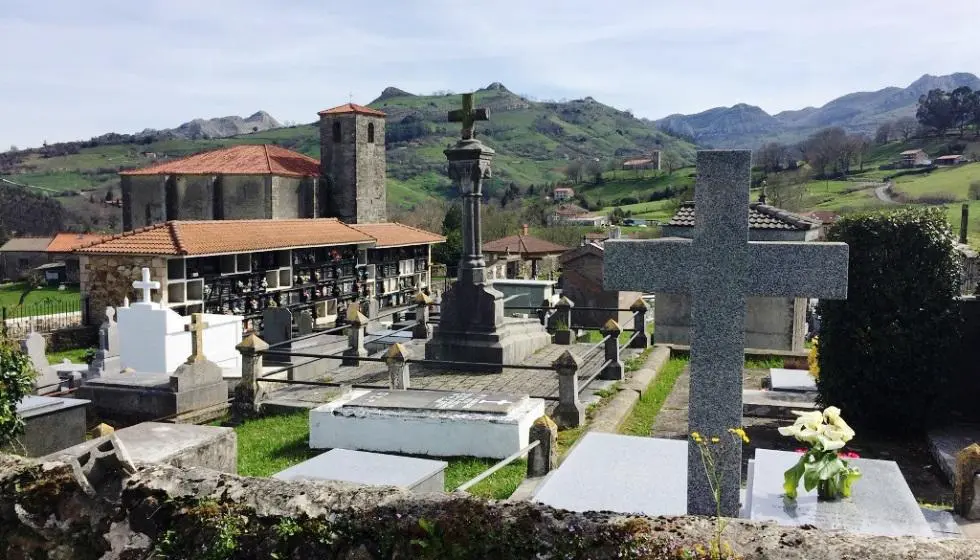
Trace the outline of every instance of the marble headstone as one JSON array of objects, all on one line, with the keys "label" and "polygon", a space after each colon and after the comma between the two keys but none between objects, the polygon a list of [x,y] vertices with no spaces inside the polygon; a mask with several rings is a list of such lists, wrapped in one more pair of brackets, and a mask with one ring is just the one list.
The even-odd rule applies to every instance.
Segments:
[{"label": "marble headstone", "polygon": [[121,371],[119,351],[119,332],[118,325],[115,319],[116,312],[114,308],[108,306],[105,311],[106,319],[100,327],[98,332],[99,348],[92,362],[89,367],[88,376],[114,375]]},{"label": "marble headstone", "polygon": [[816,392],[817,390],[815,379],[808,370],[800,370],[777,368],[770,368],[770,386],[773,391],[802,392]]},{"label": "marble headstone", "polygon": [[824,530],[836,530],[884,536],[932,536],[932,531],[917,502],[896,463],[892,461],[853,459],[848,461],[861,470],[862,477],[853,484],[851,497],[835,501],[818,501],[816,490],[806,492],[801,483],[796,500],[786,498],[783,491],[783,473],[796,463],[800,456],[793,452],[757,449],[753,466],[754,471],[750,488],[749,519],[761,521],[774,521],[783,525],[811,525]]},{"label": "marble headstone", "polygon": [[29,357],[31,364],[37,373],[34,385],[36,394],[45,394],[59,391],[61,380],[56,370],[50,366],[46,354],[46,341],[40,333],[33,331],[21,342],[22,351]]},{"label": "marble headstone", "polygon": [[272,307],[264,310],[262,316],[262,338],[271,346],[289,341],[292,337],[292,314],[288,309],[281,307]]},{"label": "marble headstone", "polygon": [[312,334],[314,325],[312,314],[309,310],[302,310],[297,317],[297,335],[302,336]]},{"label": "marble headstone", "polygon": [[[689,429],[709,436],[723,436],[727,429],[742,425],[742,372],[744,357],[746,302],[747,296],[846,298],[847,288],[848,245],[841,243],[748,242],[749,191],[751,175],[751,152],[747,150],[697,152],[697,182],[695,190],[695,229],[693,239],[668,238],[649,240],[606,240],[604,247],[604,288],[612,290],[691,294],[691,343]],[[739,509],[739,495],[741,443],[724,436],[717,448],[721,478],[721,514],[735,516]],[[700,451],[695,443],[688,442],[688,514],[715,515],[716,505],[711,486],[700,464]]]}]

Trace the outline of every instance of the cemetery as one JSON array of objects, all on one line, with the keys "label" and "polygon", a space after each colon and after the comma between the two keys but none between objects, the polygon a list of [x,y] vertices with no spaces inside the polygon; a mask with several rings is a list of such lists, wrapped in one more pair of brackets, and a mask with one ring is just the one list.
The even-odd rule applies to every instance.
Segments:
[{"label": "cemetery", "polygon": [[[921,332],[955,332],[959,293],[950,242],[933,216],[896,214],[893,219],[843,218],[824,240],[752,236],[752,212],[775,212],[750,201],[751,152],[738,150],[697,152],[697,183],[684,234],[641,240],[613,238],[575,254],[583,269],[601,266],[602,289],[637,298],[577,302],[547,281],[499,282],[490,277],[482,250],[481,199],[495,152],[474,137],[474,125],[490,116],[467,95],[448,120],[462,124],[461,139],[444,152],[463,206],[463,252],[456,282],[444,291],[426,290],[430,239],[381,254],[368,227],[331,222],[353,231],[336,256],[321,243],[217,250],[210,246],[120,266],[126,299],[103,307],[96,350],[87,364],[50,364],[38,333],[0,349],[13,358],[0,381],[27,371],[16,386],[16,415],[0,416],[17,436],[0,442],[0,500],[4,526],[0,536],[26,558],[78,545],[87,555],[155,553],[178,557],[237,551],[302,551],[303,557],[658,558],[968,558],[980,556],[980,430],[956,409],[939,421],[947,386],[931,387],[925,366],[958,366],[960,338],[935,343]],[[806,350],[782,342],[748,347],[753,302],[763,298],[792,304],[818,298],[822,328]],[[921,249],[930,273],[881,261],[875,245],[894,234]],[[679,297],[690,310],[683,344],[659,342],[656,305],[676,305]],[[279,298],[239,309],[263,283],[277,282]],[[904,303],[869,287],[887,273],[895,278]],[[107,256],[159,227],[102,242]],[[904,315],[907,309],[927,308],[936,316]],[[86,524],[73,523],[71,511],[86,511]],[[863,341],[870,324],[883,340]],[[934,430],[928,435],[908,429],[917,423]],[[794,360],[811,354],[810,368]]]}]

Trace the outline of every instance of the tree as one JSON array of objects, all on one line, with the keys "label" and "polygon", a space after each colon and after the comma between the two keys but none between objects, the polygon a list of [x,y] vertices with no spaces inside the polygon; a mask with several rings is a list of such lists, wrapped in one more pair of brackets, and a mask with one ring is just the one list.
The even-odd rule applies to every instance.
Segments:
[{"label": "tree", "polygon": [[25,354],[11,341],[0,337],[0,447],[8,447],[16,444],[17,438],[23,431],[24,427],[23,419],[16,413],[16,407],[19,402],[33,391],[33,385],[36,374],[29,357]]},{"label": "tree", "polygon": [[953,238],[944,210],[935,208],[910,208],[892,212],[843,217],[828,230],[828,241],[846,242],[850,246],[847,300],[821,300],[817,309],[820,317],[818,390],[820,404],[837,406],[858,425],[891,433],[920,432],[943,419],[946,381],[957,359],[960,322],[956,298],[959,294],[959,268],[953,250]]},{"label": "tree", "polygon": [[9,149],[9,152],[15,152],[19,151],[18,147],[17,146],[12,144]]},{"label": "tree", "polygon": [[908,141],[918,129],[918,121],[912,117],[903,117],[896,120],[893,125],[895,132],[901,136],[903,142],[908,142]]},{"label": "tree", "polygon": [[462,255],[462,236],[461,232],[462,224],[462,212],[461,207],[457,204],[453,204],[448,207],[445,214],[442,225],[442,233],[446,238],[446,242],[436,245],[433,249],[433,260],[444,264],[450,267],[456,266],[460,260]]},{"label": "tree", "polygon": [[581,181],[583,170],[583,165],[581,161],[577,160],[573,160],[567,165],[565,172],[568,180],[577,183]]},{"label": "tree", "polygon": [[592,177],[594,184],[603,184],[603,166],[599,161],[591,160],[586,164],[585,169],[587,176]]},{"label": "tree", "polygon": [[831,127],[820,130],[809,137],[803,144],[805,152],[804,158],[816,172],[818,176],[825,176],[832,173],[846,172],[849,165],[850,157],[847,134],[841,127]]},{"label": "tree", "polygon": [[660,158],[661,158],[660,163],[662,169],[666,171],[668,175],[672,175],[675,170],[680,167],[680,160],[675,154],[668,152],[662,150]]},{"label": "tree", "polygon": [[875,135],[875,143],[880,145],[888,143],[894,133],[894,122],[885,122],[878,126]]},{"label": "tree", "polygon": [[934,89],[919,98],[916,118],[922,125],[935,132],[937,136],[941,136],[955,125],[955,116],[953,102],[948,93],[940,89]]},{"label": "tree", "polygon": [[960,136],[964,135],[967,127],[970,125],[973,117],[973,111],[974,93],[972,89],[966,86],[962,86],[952,91],[949,95],[950,108],[952,115],[952,121],[951,126],[957,128]]},{"label": "tree", "polygon": [[762,146],[756,153],[756,165],[762,169],[767,174],[777,172],[784,168],[784,164],[787,158],[788,152],[786,145],[775,142],[771,142]]},{"label": "tree", "polygon": [[109,187],[106,192],[104,199],[106,201],[111,201],[115,199],[115,195],[113,187]]}]

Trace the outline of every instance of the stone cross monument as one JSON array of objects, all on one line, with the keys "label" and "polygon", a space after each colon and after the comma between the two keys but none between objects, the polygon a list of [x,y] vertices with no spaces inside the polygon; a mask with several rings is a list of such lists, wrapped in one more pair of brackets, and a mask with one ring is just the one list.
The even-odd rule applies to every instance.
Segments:
[{"label": "stone cross monument", "polygon": [[474,137],[474,123],[489,120],[487,109],[474,109],[472,93],[463,94],[462,108],[448,112],[448,121],[462,124],[461,138],[454,146],[444,151],[447,158],[449,175],[462,200],[462,253],[455,285],[444,294],[440,304],[440,324],[433,337],[426,346],[426,358],[431,359],[473,362],[483,364],[475,367],[460,366],[455,368],[499,373],[501,368],[493,364],[516,363],[547,343],[543,329],[508,321],[505,328],[503,294],[492,287],[486,273],[486,265],[482,250],[481,213],[483,181],[491,176],[490,165],[495,152]]},{"label": "stone cross monument", "polygon": [[[744,362],[744,329],[747,296],[846,299],[847,292],[848,246],[842,243],[748,242],[748,221],[751,151],[700,151],[697,156],[697,181],[695,189],[695,231],[693,239],[666,238],[651,240],[607,240],[605,244],[604,285],[606,289],[691,294],[691,339],[689,429],[707,437],[718,436],[722,442],[712,446],[719,455],[718,467],[721,471],[721,514],[730,517],[738,516],[741,455],[741,445],[725,432],[742,425],[742,374]],[[697,445],[690,441],[688,461],[688,514],[715,515],[715,503]]]},{"label": "stone cross monument", "polygon": [[203,319],[203,314],[199,313],[193,313],[191,319],[191,323],[185,326],[185,331],[191,332],[192,336],[192,352],[185,363],[190,364],[207,361],[203,349],[204,347],[203,338],[204,330],[210,326]]},{"label": "stone cross monument", "polygon": [[141,281],[134,281],[132,285],[135,289],[142,291],[142,297],[139,303],[148,304],[153,304],[152,299],[152,290],[158,290],[162,287],[159,281],[152,281],[149,268],[144,267],[141,271]]}]

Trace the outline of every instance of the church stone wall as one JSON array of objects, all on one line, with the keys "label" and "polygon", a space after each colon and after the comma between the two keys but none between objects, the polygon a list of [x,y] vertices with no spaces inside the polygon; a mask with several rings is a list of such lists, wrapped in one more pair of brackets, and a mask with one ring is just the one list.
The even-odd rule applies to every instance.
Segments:
[{"label": "church stone wall", "polygon": [[[346,223],[366,223],[383,222],[387,220],[385,183],[386,167],[385,144],[385,118],[348,113],[321,116],[320,126],[321,144],[321,173],[324,183],[321,190],[322,194],[321,215],[339,218]],[[335,123],[341,128],[339,138],[335,140],[334,131]],[[374,131],[374,142],[368,142],[371,126]]]},{"label": "church stone wall", "polygon": [[221,179],[220,197],[222,208],[222,219],[263,219],[272,217],[272,177],[267,175],[223,175]]},{"label": "church stone wall", "polygon": [[301,218],[311,218],[315,216],[315,205],[314,196],[317,186],[317,179],[310,177],[288,177],[272,176],[272,213],[271,218],[278,219]]},{"label": "church stone wall", "polygon": [[167,201],[169,208],[167,214],[168,219],[181,220],[209,220],[214,218],[214,200],[217,177],[210,175],[176,175],[171,182],[172,188]]},{"label": "church stone wall", "polygon": [[123,204],[123,230],[130,230],[166,221],[166,193],[167,175],[120,175]]}]

